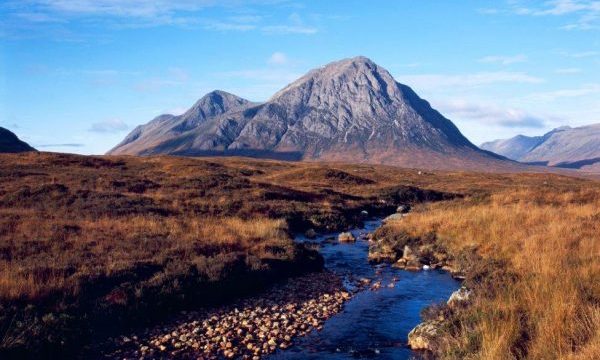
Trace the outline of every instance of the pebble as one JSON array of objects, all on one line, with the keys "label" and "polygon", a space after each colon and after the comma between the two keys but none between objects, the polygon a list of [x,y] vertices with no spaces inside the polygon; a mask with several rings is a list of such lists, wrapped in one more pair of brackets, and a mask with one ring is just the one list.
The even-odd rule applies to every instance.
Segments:
[{"label": "pebble", "polygon": [[291,346],[295,337],[303,336],[314,330],[320,330],[327,319],[342,310],[345,302],[353,296],[344,289],[341,279],[328,271],[290,279],[282,285],[277,285],[260,296],[243,299],[232,304],[205,311],[189,311],[180,313],[179,318],[167,324],[148,329],[141,333],[116,339],[116,343],[106,345],[109,350],[105,352],[103,357],[110,359],[150,359],[157,358],[206,359],[232,358],[249,359],[260,359],[280,349],[285,350]]}]

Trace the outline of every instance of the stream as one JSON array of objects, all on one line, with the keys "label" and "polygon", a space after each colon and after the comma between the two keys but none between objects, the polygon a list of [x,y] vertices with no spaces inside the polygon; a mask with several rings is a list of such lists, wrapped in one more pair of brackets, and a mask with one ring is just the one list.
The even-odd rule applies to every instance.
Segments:
[{"label": "stream", "polygon": [[326,268],[342,276],[349,290],[355,290],[352,285],[356,279],[367,278],[373,282],[380,281],[382,287],[375,291],[367,287],[356,293],[354,297],[345,304],[343,311],[327,320],[321,331],[314,331],[303,337],[296,339],[292,347],[284,351],[279,351],[267,358],[272,359],[344,359],[367,358],[394,359],[420,359],[422,354],[410,350],[406,345],[407,335],[420,321],[420,310],[433,303],[445,302],[452,293],[460,287],[460,282],[452,278],[450,274],[439,270],[426,270],[415,272],[396,269],[387,264],[370,264],[367,260],[369,244],[361,235],[375,230],[383,224],[381,220],[366,221],[363,228],[351,231],[358,241],[354,243],[338,243],[337,238],[338,233],[322,235],[310,240],[301,235],[296,237],[296,241],[318,243],[325,262]]}]

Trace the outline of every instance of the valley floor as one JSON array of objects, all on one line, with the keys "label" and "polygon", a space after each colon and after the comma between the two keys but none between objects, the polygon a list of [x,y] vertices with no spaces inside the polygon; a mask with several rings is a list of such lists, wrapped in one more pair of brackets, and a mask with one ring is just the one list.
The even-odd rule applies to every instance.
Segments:
[{"label": "valley floor", "polygon": [[314,250],[293,242],[292,233],[305,230],[328,231],[344,229],[359,223],[362,209],[374,214],[392,213],[399,203],[421,204],[404,220],[387,224],[381,234],[397,239],[421,239],[443,246],[468,275],[467,280],[475,295],[472,305],[452,314],[439,354],[452,358],[597,358],[600,354],[600,184],[594,181],[550,174],[493,174],[423,171],[381,166],[282,162],[232,158],[122,157],[89,157],[63,154],[31,153],[0,156],[0,354],[17,357],[75,352],[92,337],[126,331],[125,325],[154,322],[167,315],[202,305],[218,303],[261,289],[276,281],[322,269],[322,258]]}]

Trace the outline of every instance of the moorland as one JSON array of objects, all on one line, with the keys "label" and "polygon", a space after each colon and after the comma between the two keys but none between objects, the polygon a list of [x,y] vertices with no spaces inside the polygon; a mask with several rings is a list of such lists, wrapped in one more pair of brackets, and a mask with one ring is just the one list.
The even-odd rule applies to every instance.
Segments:
[{"label": "moorland", "polygon": [[600,279],[598,228],[600,185],[594,180],[547,173],[498,174],[467,172],[429,171],[374,165],[352,165],[337,163],[304,163],[236,158],[208,158],[103,156],[99,157],[46,153],[27,153],[0,156],[0,342],[0,353],[9,356],[68,354],[85,346],[92,338],[125,330],[129,326],[153,322],[182,309],[220,303],[260,289],[281,279],[321,270],[324,263],[316,250],[293,242],[293,234],[313,229],[318,232],[347,229],[360,223],[363,209],[371,215],[389,215],[401,204],[411,204],[415,211],[400,221],[390,221],[377,235],[399,241],[410,238],[437,243],[466,272],[466,283],[475,293],[472,305],[449,314],[438,355],[450,358],[571,358],[594,359],[600,352]]}]

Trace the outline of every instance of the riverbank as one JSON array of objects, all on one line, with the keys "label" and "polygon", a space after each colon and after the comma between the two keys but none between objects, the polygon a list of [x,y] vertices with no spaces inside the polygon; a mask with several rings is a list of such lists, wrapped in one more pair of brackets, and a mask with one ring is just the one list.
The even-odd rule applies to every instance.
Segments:
[{"label": "riverbank", "polygon": [[440,358],[458,359],[467,357],[491,359],[600,359],[600,264],[597,257],[600,252],[600,223],[598,219],[600,192],[597,184],[589,183],[583,186],[560,187],[558,183],[546,182],[536,187],[513,189],[496,189],[487,197],[473,197],[419,207],[403,220],[389,222],[380,230],[390,237],[414,239],[431,243],[444,248],[465,276],[464,285],[472,292],[466,306],[448,306],[432,307],[423,312],[424,325],[417,331],[433,340],[428,346]]},{"label": "riverbank", "polygon": [[340,311],[344,303],[352,296],[343,286],[340,278],[329,272],[321,272],[290,279],[283,284],[277,285],[257,296],[240,300],[226,306],[203,312],[184,312],[174,321],[144,331],[117,338],[108,347],[116,346],[115,350],[104,353],[101,357],[113,359],[150,359],[159,357],[176,358],[202,358],[206,359],[229,358],[251,359],[260,358],[279,349],[286,349],[291,346],[296,337],[304,335],[311,331],[321,329],[326,320]]}]

